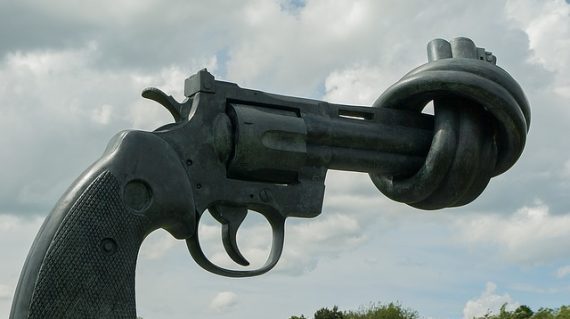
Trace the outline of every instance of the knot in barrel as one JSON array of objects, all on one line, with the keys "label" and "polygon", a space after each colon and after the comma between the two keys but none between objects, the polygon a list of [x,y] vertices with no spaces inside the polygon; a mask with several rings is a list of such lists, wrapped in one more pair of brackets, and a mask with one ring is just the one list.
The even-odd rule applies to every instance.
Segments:
[{"label": "knot in barrel", "polygon": [[508,73],[495,65],[496,59],[491,53],[476,47],[472,41],[466,38],[458,38],[448,42],[439,38],[428,43],[428,56],[430,62],[415,69],[389,88],[374,102],[373,107],[411,110],[421,112],[428,102],[434,101],[434,127],[432,143],[423,165],[417,172],[403,176],[390,176],[374,173],[370,174],[372,181],[387,197],[421,209],[436,209],[465,205],[479,196],[491,178],[506,171],[516,162],[523,150],[530,122],[530,108],[522,89]]}]

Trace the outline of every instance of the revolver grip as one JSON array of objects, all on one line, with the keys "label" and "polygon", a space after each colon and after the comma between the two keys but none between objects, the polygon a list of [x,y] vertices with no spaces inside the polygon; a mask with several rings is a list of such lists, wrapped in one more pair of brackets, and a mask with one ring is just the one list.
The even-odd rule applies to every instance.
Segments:
[{"label": "revolver grip", "polygon": [[[112,141],[101,159],[87,170],[64,195],[43,224],[36,238],[23,268],[12,306],[10,319],[62,318],[136,318],[135,299],[135,272],[137,256],[140,246],[146,236],[155,229],[162,227],[178,238],[189,238],[195,231],[193,204],[188,180],[183,166],[173,150],[161,139],[151,133],[137,132],[122,132]],[[169,209],[164,209],[168,203]]]}]

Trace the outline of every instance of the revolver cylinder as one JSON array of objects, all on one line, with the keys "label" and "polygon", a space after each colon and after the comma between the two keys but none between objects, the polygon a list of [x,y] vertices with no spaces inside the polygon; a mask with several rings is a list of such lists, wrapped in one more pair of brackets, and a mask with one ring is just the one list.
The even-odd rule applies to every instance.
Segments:
[{"label": "revolver cylinder", "polygon": [[249,105],[243,105],[233,104],[229,115],[233,119],[234,131],[234,146],[233,155],[228,168],[229,177],[243,179],[286,184],[298,182],[298,173],[305,164],[307,156],[307,132],[305,122],[295,112],[277,109],[272,110],[260,108]]}]

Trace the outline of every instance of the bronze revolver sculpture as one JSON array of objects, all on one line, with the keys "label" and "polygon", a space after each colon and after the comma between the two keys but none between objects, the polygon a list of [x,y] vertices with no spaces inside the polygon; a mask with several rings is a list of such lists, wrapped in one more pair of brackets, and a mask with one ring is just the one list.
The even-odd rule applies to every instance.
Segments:
[{"label": "bronze revolver sculpture", "polygon": [[[530,108],[522,90],[509,74],[495,65],[497,59],[465,37],[448,42],[437,38],[428,44],[429,62],[410,72],[381,95],[371,107],[352,106],[271,94],[239,87],[233,83],[218,81],[204,69],[185,81],[185,101],[179,102],[155,88],[144,89],[143,97],[156,101],[168,109],[176,121],[152,132],[124,131],[117,134],[110,142],[102,157],[83,173],[62,197],[40,229],[23,269],[13,303],[10,318],[135,318],[135,270],[138,250],[146,235],[159,228],[165,229],[178,239],[184,239],[193,258],[204,269],[220,275],[238,277],[259,275],[273,268],[282,254],[286,217],[315,217],[321,213],[327,169],[367,172],[380,191],[390,198],[421,209],[436,209],[464,205],[474,200],[485,188],[491,178],[508,170],[522,154],[530,122]],[[273,243],[267,262],[257,270],[231,270],[222,268],[208,260],[201,249],[197,228],[200,218],[207,209],[222,225],[222,240],[228,256],[240,266],[249,264],[238,248],[236,234],[249,209],[258,212],[267,219],[273,231]],[[428,101],[434,101],[434,116],[420,113]]]}]

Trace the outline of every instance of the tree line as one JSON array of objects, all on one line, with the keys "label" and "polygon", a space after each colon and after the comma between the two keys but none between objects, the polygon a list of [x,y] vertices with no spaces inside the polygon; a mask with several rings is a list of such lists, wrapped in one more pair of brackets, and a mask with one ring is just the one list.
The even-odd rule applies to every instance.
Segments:
[{"label": "tree line", "polygon": [[[312,319],[421,319],[420,314],[416,311],[396,303],[383,304],[377,303],[362,308],[356,311],[341,311],[336,305],[332,309],[326,308],[321,308],[314,313]],[[492,314],[490,311],[482,317],[475,317],[472,319],[570,319],[570,305],[564,305],[557,308],[550,308],[542,307],[535,311],[526,305],[522,305],[513,310],[507,310],[507,303],[500,308],[499,313]],[[288,319],[311,319],[302,315],[298,316],[294,315]]]}]

